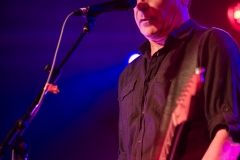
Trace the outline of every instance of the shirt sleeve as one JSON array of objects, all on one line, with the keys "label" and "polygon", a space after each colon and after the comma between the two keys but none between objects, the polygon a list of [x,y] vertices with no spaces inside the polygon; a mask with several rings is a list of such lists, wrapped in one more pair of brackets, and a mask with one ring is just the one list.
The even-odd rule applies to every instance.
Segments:
[{"label": "shirt sleeve", "polygon": [[202,65],[206,70],[205,77],[205,81],[203,90],[204,94],[204,100],[205,114],[208,121],[208,125],[210,132],[210,136],[212,140],[219,129],[226,128],[229,134],[235,142],[240,142],[240,121],[239,117],[240,113],[239,111],[240,107],[240,56],[239,49],[236,43],[228,33],[219,29],[213,28],[207,31],[208,32],[203,43],[202,52],[202,57],[201,61]]},{"label": "shirt sleeve", "polygon": [[123,74],[124,73],[122,73],[119,78],[118,89],[118,93],[119,109],[119,128],[118,126],[119,130],[119,145],[118,156],[118,160],[127,160],[127,156],[126,149],[124,146],[125,146],[124,143],[123,127],[122,118],[121,119],[122,112],[121,97],[122,84],[121,86],[123,79],[122,81]]}]

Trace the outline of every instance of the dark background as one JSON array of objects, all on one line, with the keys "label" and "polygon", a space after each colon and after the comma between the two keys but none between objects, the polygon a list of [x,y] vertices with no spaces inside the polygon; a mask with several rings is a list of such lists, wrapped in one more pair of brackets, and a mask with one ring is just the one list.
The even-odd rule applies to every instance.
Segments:
[{"label": "dark background", "polygon": [[[118,116],[117,85],[118,77],[120,73],[126,65],[126,61],[130,53],[137,51],[137,47],[144,41],[144,37],[140,33],[135,24],[132,11],[124,12],[112,12],[101,14],[97,19],[96,24],[91,33],[87,35],[64,67],[63,72],[57,83],[61,91],[57,96],[50,93],[46,96],[39,112],[23,135],[31,143],[31,149],[29,155],[29,160],[93,160],[97,159],[106,160],[112,160],[117,159],[118,149]],[[46,81],[47,75],[43,70],[46,64],[50,64],[54,54],[63,21],[68,14],[77,8],[99,3],[106,1],[94,0],[83,1],[77,0],[63,0],[59,1],[53,0],[32,1],[28,0],[1,0],[0,3],[0,141],[2,141],[16,120],[21,118],[42,88]],[[214,26],[228,31],[236,40],[240,45],[240,33],[234,30],[230,25],[227,18],[227,8],[237,0],[193,0],[190,10],[190,14],[193,19],[200,24],[207,27]],[[83,17],[70,17],[67,23],[60,48],[57,65],[81,33],[85,20]],[[10,153],[2,160],[10,160]]]}]

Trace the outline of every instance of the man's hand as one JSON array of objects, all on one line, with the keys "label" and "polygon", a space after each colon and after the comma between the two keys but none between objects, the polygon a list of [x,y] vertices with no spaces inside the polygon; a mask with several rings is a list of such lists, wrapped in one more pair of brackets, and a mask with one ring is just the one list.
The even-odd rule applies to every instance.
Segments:
[{"label": "man's hand", "polygon": [[240,152],[240,144],[238,143],[233,142],[231,137],[230,137],[228,133],[225,129],[220,129],[216,134],[208,149],[205,154],[202,160],[237,160],[238,156]]}]

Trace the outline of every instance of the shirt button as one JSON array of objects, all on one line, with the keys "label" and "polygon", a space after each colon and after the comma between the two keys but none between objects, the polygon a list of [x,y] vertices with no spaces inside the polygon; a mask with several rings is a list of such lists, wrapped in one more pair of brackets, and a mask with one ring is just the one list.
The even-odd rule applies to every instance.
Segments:
[{"label": "shirt button", "polygon": [[138,143],[141,143],[141,140],[138,140]]},{"label": "shirt button", "polygon": [[145,111],[143,109],[142,114],[145,114]]},{"label": "shirt button", "polygon": [[222,112],[226,112],[230,110],[230,108],[226,105],[224,105],[221,109]]}]

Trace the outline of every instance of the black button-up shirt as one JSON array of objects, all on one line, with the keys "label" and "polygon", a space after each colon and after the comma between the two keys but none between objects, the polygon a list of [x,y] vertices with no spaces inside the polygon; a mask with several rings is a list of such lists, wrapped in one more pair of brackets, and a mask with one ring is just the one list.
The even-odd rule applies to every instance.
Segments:
[{"label": "black button-up shirt", "polygon": [[176,157],[184,159],[201,159],[216,131],[221,128],[226,128],[234,139],[237,141],[240,134],[239,121],[239,112],[240,100],[238,100],[240,96],[240,63],[239,50],[236,44],[227,33],[218,29],[205,30],[199,26],[194,21],[189,20],[169,35],[163,48],[158,51],[150,58],[150,45],[147,40],[139,49],[142,55],[126,67],[122,73],[119,80],[119,103],[120,107],[119,128],[120,145],[119,152],[119,160],[150,160],[155,159],[159,148],[163,140],[170,116],[175,107],[175,101],[181,92],[190,75],[194,72],[194,68],[199,64],[207,70],[205,74],[206,80],[201,95],[194,108],[193,114],[185,126],[177,151]]}]

